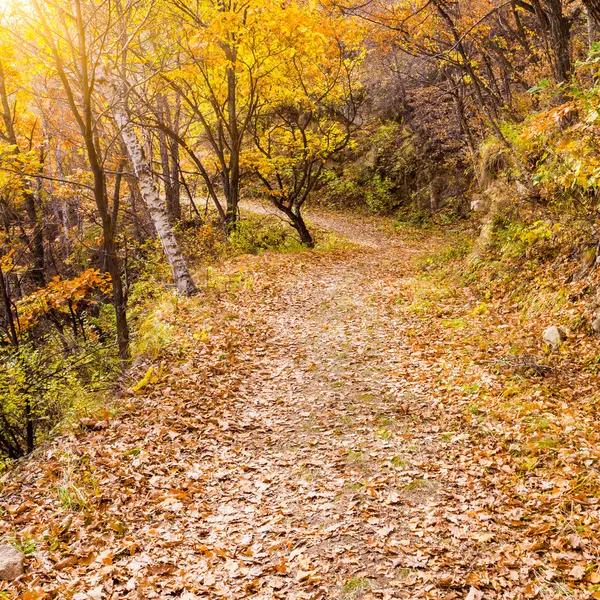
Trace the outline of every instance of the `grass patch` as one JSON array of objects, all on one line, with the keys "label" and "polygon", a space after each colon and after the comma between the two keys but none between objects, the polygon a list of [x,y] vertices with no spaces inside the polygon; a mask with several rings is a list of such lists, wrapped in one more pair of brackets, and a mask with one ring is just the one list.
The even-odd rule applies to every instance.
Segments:
[{"label": "grass patch", "polygon": [[376,435],[380,438],[385,441],[389,441],[394,438],[393,433],[393,432],[388,429],[384,427],[382,427],[377,430]]},{"label": "grass patch", "polygon": [[421,301],[416,301],[411,304],[408,309],[411,313],[418,315],[422,315],[432,311],[431,310],[436,307],[433,302],[428,300]]},{"label": "grass patch", "polygon": [[466,384],[462,386],[461,386],[463,391],[468,394],[473,395],[477,393],[481,388],[481,384]]},{"label": "grass patch", "polygon": [[12,545],[19,551],[27,556],[31,555],[36,552],[36,543],[34,539],[26,534],[19,536],[15,536],[11,541]]},{"label": "grass patch", "polygon": [[77,512],[83,511],[85,509],[89,508],[89,504],[83,491],[70,482],[64,482],[56,488],[58,498],[61,504],[65,509]]},{"label": "grass patch", "polygon": [[367,591],[371,589],[373,584],[372,580],[365,577],[356,576],[349,580],[345,582],[342,588],[342,593],[353,598],[357,598],[361,593]]},{"label": "grass patch", "polygon": [[398,579],[402,580],[406,580],[407,579],[412,575],[418,572],[418,569],[414,568],[404,567],[400,567],[396,571]]},{"label": "grass patch", "polygon": [[356,464],[361,464],[365,462],[366,458],[365,453],[361,450],[350,450],[346,453],[345,457],[348,462]]},{"label": "grass patch", "polygon": [[141,448],[132,448],[126,451],[125,451],[124,455],[127,456],[137,457],[138,456],[141,454],[142,450]]},{"label": "grass patch", "polygon": [[546,431],[551,428],[551,424],[549,420],[545,417],[534,417],[530,419],[530,424],[528,430],[530,433],[538,431]]},{"label": "grass patch", "polygon": [[534,444],[537,448],[542,450],[545,449],[555,449],[558,445],[558,438],[554,436],[543,436],[535,441]]},{"label": "grass patch", "polygon": [[517,468],[520,472],[527,473],[532,472],[536,469],[539,459],[536,457],[525,457],[517,462]]},{"label": "grass patch", "polygon": [[448,328],[455,329],[460,329],[468,327],[468,324],[465,320],[461,319],[447,319],[442,322],[443,326]]},{"label": "grass patch", "polygon": [[405,485],[402,489],[405,491],[416,491],[430,489],[435,485],[431,481],[423,478],[417,478]]}]

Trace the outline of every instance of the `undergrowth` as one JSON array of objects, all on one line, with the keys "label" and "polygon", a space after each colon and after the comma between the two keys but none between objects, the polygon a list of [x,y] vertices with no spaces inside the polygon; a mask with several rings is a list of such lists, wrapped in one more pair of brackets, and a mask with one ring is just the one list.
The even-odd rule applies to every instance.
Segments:
[{"label": "undergrowth", "polygon": [[[36,446],[63,429],[79,422],[82,417],[92,416],[114,402],[119,387],[132,379],[122,377],[114,339],[115,320],[114,310],[110,304],[98,302],[97,307],[85,313],[78,324],[80,332],[71,333],[67,330],[40,338],[31,343],[22,343],[18,349],[4,348],[0,373],[0,401],[4,438],[15,447],[0,448],[0,472],[10,464],[9,455],[14,457],[27,453],[29,442]],[[227,239],[221,229],[208,222],[178,231],[185,252],[189,258],[202,298],[185,299],[176,294],[170,282],[170,272],[158,241],[152,237],[140,244],[127,264],[128,286],[128,317],[131,329],[132,378],[138,377],[136,365],[155,361],[168,352],[176,354],[173,326],[182,310],[206,300],[206,294],[228,292],[253,285],[251,274],[221,272],[221,265],[239,256],[267,252],[306,252],[289,225],[271,216],[245,215]],[[317,251],[329,251],[347,247],[337,236],[316,230]],[[33,422],[32,433],[27,428],[27,422]]]},{"label": "undergrowth", "polygon": [[[496,223],[491,248],[474,262],[469,252],[471,241],[463,235],[449,236],[443,248],[415,260],[421,273],[399,307],[415,319],[435,328],[438,343],[443,344],[445,361],[454,365],[461,364],[473,379],[460,382],[460,386],[452,387],[455,402],[464,403],[464,419],[478,428],[502,433],[508,440],[518,470],[548,478],[565,459],[596,440],[595,429],[588,424],[596,422],[598,393],[590,378],[598,369],[600,354],[597,337],[589,325],[600,305],[600,274],[585,239],[562,233],[569,230],[564,222],[542,219],[533,212],[520,221],[505,218]],[[542,336],[549,325],[561,326],[569,336],[560,347],[553,348],[544,343]],[[597,491],[595,474],[590,472],[578,491],[595,495]]]}]

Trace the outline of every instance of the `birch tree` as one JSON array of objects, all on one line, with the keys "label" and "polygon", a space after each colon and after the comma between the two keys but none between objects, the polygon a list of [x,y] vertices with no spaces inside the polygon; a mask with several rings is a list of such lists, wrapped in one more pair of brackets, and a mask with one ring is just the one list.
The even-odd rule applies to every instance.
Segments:
[{"label": "birch tree", "polygon": [[147,206],[166,258],[169,264],[173,279],[177,290],[184,295],[193,295],[197,290],[173,231],[165,201],[160,196],[159,191],[153,177],[152,171],[134,127],[128,107],[127,83],[116,76],[109,68],[105,67],[102,71],[102,75],[98,80],[98,85],[107,99],[110,103],[112,114],[119,129],[119,133],[127,150],[127,154],[135,175],[139,183],[139,188],[143,199]]}]

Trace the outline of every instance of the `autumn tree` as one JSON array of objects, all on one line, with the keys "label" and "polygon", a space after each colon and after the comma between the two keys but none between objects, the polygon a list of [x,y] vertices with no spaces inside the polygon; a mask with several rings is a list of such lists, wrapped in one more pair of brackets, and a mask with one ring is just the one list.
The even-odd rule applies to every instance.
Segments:
[{"label": "autumn tree", "polygon": [[139,8],[136,2],[124,6],[120,0],[116,0],[114,10],[118,21],[112,26],[116,32],[115,49],[115,57],[111,64],[104,64],[98,67],[97,80],[97,87],[108,101],[131,165],[139,184],[141,195],[147,206],[165,255],[169,264],[175,285],[178,291],[185,295],[191,295],[197,291],[174,233],[168,212],[169,200],[173,206],[174,185],[168,159],[166,165],[165,189],[170,195],[166,200],[160,197],[159,190],[154,180],[152,168],[146,157],[142,144],[136,131],[129,106],[130,100],[130,90],[142,74],[135,69],[135,60],[129,60],[134,43],[139,55],[144,49],[136,33],[142,30],[151,13],[143,3]]},{"label": "autumn tree", "polygon": [[126,312],[126,303],[116,237],[119,212],[119,196],[115,195],[111,206],[107,181],[108,176],[105,159],[106,145],[102,129],[103,113],[98,103],[96,82],[100,55],[106,41],[107,24],[94,18],[97,8],[94,3],[83,0],[74,0],[72,7],[64,4],[54,5],[44,5],[37,0],[32,1],[39,33],[41,54],[51,59],[56,75],[62,86],[69,109],[78,127],[93,179],[92,190],[102,227],[104,260],[112,281],[113,304],[115,308],[118,344],[120,357],[125,362],[129,356],[129,331]]},{"label": "autumn tree", "polygon": [[566,14],[567,5],[573,3],[562,0],[534,0],[530,2],[520,0],[516,3],[519,8],[536,16],[542,37],[546,40],[551,51],[549,56],[557,82],[564,82],[568,80],[572,71],[572,62],[570,44],[573,18]]},{"label": "autumn tree", "polygon": [[[456,144],[447,144],[445,140],[458,141],[478,173],[480,161],[478,146],[482,137],[490,135],[497,141],[501,152],[509,156],[523,187],[532,198],[536,196],[527,167],[502,123],[523,119],[528,109],[535,109],[536,97],[527,92],[540,81],[553,81],[562,86],[563,93],[552,96],[555,103],[566,102],[565,91],[570,81],[576,49],[571,43],[572,32],[585,25],[580,3],[561,0],[516,0],[509,2],[482,0],[475,2],[449,2],[442,0],[411,2],[400,0],[391,4],[377,1],[366,3],[336,3],[347,14],[358,16],[371,26],[371,39],[377,39],[377,52],[389,58],[390,67],[402,81],[403,96],[395,101],[398,118],[405,119],[421,140],[423,171],[433,176],[450,154],[440,155],[441,144],[433,143],[438,140],[456,151]],[[454,106],[455,124],[451,128],[448,119],[452,117],[445,108],[450,101]],[[416,105],[421,110],[418,114],[412,109]]]},{"label": "autumn tree", "polygon": [[[35,177],[20,176],[20,172],[35,174],[43,157],[39,139],[38,125],[30,112],[21,110],[19,115],[19,101],[24,101],[23,93],[17,94],[15,90],[10,89],[6,74],[7,67],[11,70],[12,87],[18,85],[21,78],[6,61],[12,53],[5,43],[0,61],[0,94],[2,125],[0,135],[4,144],[3,152],[6,172],[14,181],[13,191],[24,205],[27,223],[20,222],[21,236],[34,259],[30,274],[33,283],[37,286],[43,286],[45,282],[45,269],[44,230],[40,202],[35,193]],[[12,213],[14,217],[20,214],[18,210]],[[10,195],[4,194],[5,199]]]},{"label": "autumn tree", "polygon": [[[172,57],[172,69],[163,75],[197,124],[189,133],[197,135],[196,130],[202,135],[202,141],[211,152],[209,160],[200,157],[201,153],[169,130],[170,135],[182,145],[204,177],[205,184],[222,219],[228,227],[237,220],[242,176],[242,158],[250,127],[259,111],[272,102],[272,88],[281,89],[282,65],[289,59],[291,48],[298,48],[292,36],[298,12],[294,12],[294,2],[288,6],[268,0],[251,0],[244,2],[216,2],[206,0],[190,3],[171,0],[173,23],[186,34],[180,37]],[[220,191],[216,186],[211,173],[216,170],[220,179]],[[305,55],[322,49],[314,45],[303,49]],[[225,207],[221,207],[219,190],[225,198]],[[287,19],[291,19],[290,28],[284,25]]]},{"label": "autumn tree", "polygon": [[364,54],[360,30],[344,19],[315,8],[311,9],[298,4],[290,3],[276,22],[280,28],[276,35],[290,42],[282,51],[285,58],[272,73],[273,82],[266,92],[252,119],[251,130],[254,149],[248,153],[247,162],[262,185],[267,197],[287,218],[304,245],[313,246],[313,239],[302,216],[302,208],[311,193],[319,183],[326,161],[349,144],[352,134],[358,127],[358,114],[363,98],[359,76],[359,68]]}]

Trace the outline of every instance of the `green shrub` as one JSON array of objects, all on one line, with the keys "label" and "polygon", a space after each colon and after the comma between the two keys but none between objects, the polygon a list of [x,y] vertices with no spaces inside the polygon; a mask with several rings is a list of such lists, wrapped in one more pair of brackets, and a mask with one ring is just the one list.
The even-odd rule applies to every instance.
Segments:
[{"label": "green shrub", "polygon": [[389,214],[397,205],[397,200],[393,193],[393,182],[387,177],[383,178],[377,173],[370,182],[365,192],[365,201],[369,211],[375,214]]},{"label": "green shrub", "polygon": [[427,228],[431,225],[431,214],[421,209],[407,207],[399,210],[396,215],[394,222],[394,228],[401,229],[407,225],[412,227]]},{"label": "green shrub", "polygon": [[364,204],[365,200],[365,195],[364,186],[360,184],[362,176],[360,170],[348,168],[342,174],[338,174],[333,171],[326,171],[324,178],[323,186],[319,195],[321,203],[331,208],[350,207],[358,207]]},{"label": "green shrub", "polygon": [[533,258],[546,258],[553,250],[560,227],[547,220],[537,220],[530,224],[524,224],[501,219],[496,227],[494,235],[495,243],[501,258],[508,259]]},{"label": "green shrub", "polygon": [[413,132],[405,125],[394,121],[384,121],[371,130],[366,132],[353,149],[340,157],[333,167],[324,173],[317,197],[320,203],[333,207],[342,207],[363,208],[374,214],[389,214],[409,198],[416,184],[418,169],[418,165]]},{"label": "green shrub", "polygon": [[283,251],[297,249],[300,245],[294,234],[294,230],[282,222],[269,217],[263,217],[252,215],[241,220],[237,223],[236,228],[230,235],[227,244],[226,251],[228,255],[258,254],[265,251]]},{"label": "green shrub", "polygon": [[56,425],[76,415],[88,411],[100,401],[103,391],[120,370],[113,337],[99,334],[90,328],[85,339],[77,338],[65,332],[22,343],[18,348],[4,347],[0,352],[0,454],[10,458],[16,458],[25,454],[46,437]]}]

